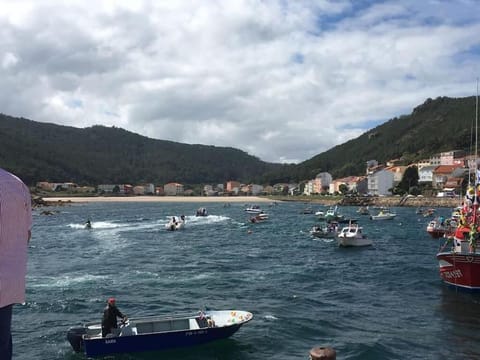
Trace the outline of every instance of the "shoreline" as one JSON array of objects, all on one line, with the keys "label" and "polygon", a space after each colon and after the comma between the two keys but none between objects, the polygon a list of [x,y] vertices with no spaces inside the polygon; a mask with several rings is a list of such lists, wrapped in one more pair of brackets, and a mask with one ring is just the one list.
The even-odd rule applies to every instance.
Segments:
[{"label": "shoreline", "polygon": [[398,206],[405,207],[449,207],[453,208],[461,204],[460,198],[438,198],[434,197],[412,198],[407,199],[400,203],[399,197],[384,197],[368,198],[359,202],[344,201],[348,198],[340,199],[313,199],[282,197],[274,198],[255,196],[217,196],[213,197],[191,196],[88,196],[84,197],[72,196],[61,196],[59,197],[41,197],[39,205],[53,205],[79,203],[108,202],[147,202],[170,203],[241,203],[245,204],[262,203],[301,202],[312,205],[316,204],[324,206],[333,206],[337,205],[342,206],[377,206],[394,207]]},{"label": "shoreline", "polygon": [[207,203],[221,202],[228,203],[267,203],[275,202],[279,201],[266,198],[251,196],[227,197],[192,197],[170,196],[149,196],[115,197],[117,196],[109,197],[102,197],[42,197],[43,201],[55,203],[79,203],[102,202],[166,202],[164,203],[173,202]]}]

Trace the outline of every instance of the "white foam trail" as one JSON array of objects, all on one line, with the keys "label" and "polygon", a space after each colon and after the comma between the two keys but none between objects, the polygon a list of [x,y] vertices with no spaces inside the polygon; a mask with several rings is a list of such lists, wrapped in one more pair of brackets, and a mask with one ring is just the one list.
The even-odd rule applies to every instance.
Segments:
[{"label": "white foam trail", "polygon": [[29,286],[42,288],[43,287],[68,287],[72,285],[76,285],[81,283],[101,281],[103,283],[109,276],[101,275],[96,275],[87,274],[75,277],[65,276],[61,278],[55,277],[47,277],[40,280],[36,280]]}]

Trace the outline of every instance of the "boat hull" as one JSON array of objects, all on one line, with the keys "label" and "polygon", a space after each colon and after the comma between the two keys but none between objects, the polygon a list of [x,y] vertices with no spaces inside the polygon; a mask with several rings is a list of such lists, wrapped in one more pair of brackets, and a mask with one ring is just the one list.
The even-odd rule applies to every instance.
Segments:
[{"label": "boat hull", "polygon": [[156,351],[182,347],[188,347],[202,344],[221,339],[227,338],[234,334],[243,324],[236,324],[227,327],[209,328],[203,328],[194,330],[182,331],[176,331],[165,333],[154,333],[141,335],[120,337],[87,339],[84,340],[84,349],[87,357],[95,357],[119,353],[128,353],[150,351]]},{"label": "boat hull", "polygon": [[339,237],[338,236],[337,241],[338,246],[343,247],[357,247],[370,246],[373,244],[372,240],[371,240],[367,238],[353,238],[343,237]]},{"label": "boat hull", "polygon": [[439,263],[440,276],[443,282],[458,289],[469,291],[478,292],[480,291],[480,254],[462,254],[450,252],[442,252],[437,254],[437,258]]}]

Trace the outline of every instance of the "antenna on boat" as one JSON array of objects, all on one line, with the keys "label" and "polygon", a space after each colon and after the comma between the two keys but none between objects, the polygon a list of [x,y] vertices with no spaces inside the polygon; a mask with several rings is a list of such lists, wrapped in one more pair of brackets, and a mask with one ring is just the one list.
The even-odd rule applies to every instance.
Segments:
[{"label": "antenna on boat", "polygon": [[475,154],[474,152],[475,160],[475,180],[474,184],[475,184],[474,200],[473,204],[475,205],[474,208],[474,223],[476,223],[476,211],[478,203],[477,194],[477,187],[479,183],[479,173],[477,160],[478,158],[478,101],[479,85],[479,81],[477,76],[476,100],[475,121]]}]

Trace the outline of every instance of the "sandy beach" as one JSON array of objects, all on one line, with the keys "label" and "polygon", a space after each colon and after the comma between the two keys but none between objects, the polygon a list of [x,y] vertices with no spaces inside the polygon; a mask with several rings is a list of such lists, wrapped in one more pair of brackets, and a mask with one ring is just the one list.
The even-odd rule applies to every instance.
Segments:
[{"label": "sandy beach", "polygon": [[122,196],[114,197],[106,197],[101,196],[97,197],[45,197],[42,199],[46,202],[69,202],[76,203],[99,202],[180,202],[203,203],[212,203],[216,202],[231,203],[246,203],[244,204],[272,202],[271,199],[259,197],[251,196],[227,197],[195,197],[187,196],[189,197],[177,196],[142,196],[120,197]]}]

